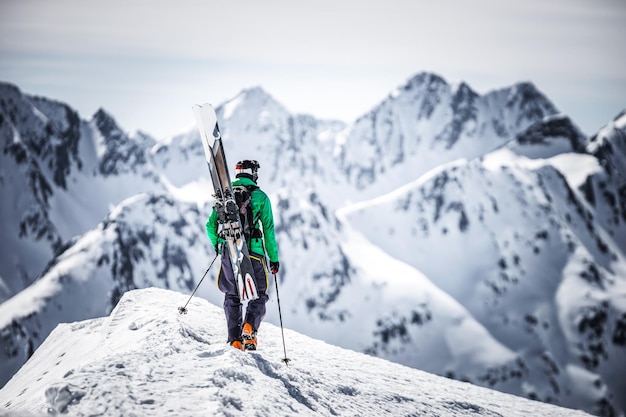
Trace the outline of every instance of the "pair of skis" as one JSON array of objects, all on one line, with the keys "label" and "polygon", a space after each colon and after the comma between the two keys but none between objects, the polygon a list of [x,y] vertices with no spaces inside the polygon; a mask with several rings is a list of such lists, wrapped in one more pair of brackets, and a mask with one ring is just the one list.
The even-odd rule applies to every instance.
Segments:
[{"label": "pair of skis", "polygon": [[235,200],[229,174],[221,136],[217,121],[217,115],[211,104],[195,105],[193,108],[200,134],[208,166],[213,184],[215,201],[214,208],[218,214],[218,233],[226,242],[224,250],[228,251],[240,298],[243,301],[255,300],[259,297],[254,278],[254,272],[243,231],[243,226],[240,221],[239,208]]}]

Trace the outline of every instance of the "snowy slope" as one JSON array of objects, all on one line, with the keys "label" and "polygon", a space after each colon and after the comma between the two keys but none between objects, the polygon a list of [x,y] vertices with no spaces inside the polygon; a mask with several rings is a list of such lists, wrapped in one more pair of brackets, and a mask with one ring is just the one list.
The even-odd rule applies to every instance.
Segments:
[{"label": "snowy slope", "polygon": [[[321,208],[312,204],[309,209],[303,211],[304,201],[296,206],[299,216],[292,216],[294,224],[285,225],[293,209],[285,205],[279,212],[280,248],[285,259],[303,259],[293,273],[294,263],[287,261],[282,276],[288,276],[281,284],[282,291],[290,295],[282,300],[290,325],[306,334],[345,347],[389,358],[422,369],[437,371],[448,367],[478,378],[489,378],[490,368],[507,368],[513,372],[518,368],[515,354],[494,340],[482,326],[472,318],[465,309],[434,285],[420,272],[386,254],[342,221],[331,214],[320,214]],[[271,311],[267,318],[273,322],[278,320]],[[474,340],[461,347],[458,340]]]},{"label": "snowy slope", "polygon": [[288,330],[284,331],[290,364],[282,364],[283,352],[280,329],[266,323],[259,332],[260,351],[252,353],[236,351],[224,343],[224,320],[220,309],[197,297],[191,300],[188,315],[179,315],[176,308],[188,299],[180,293],[155,289],[128,291],[108,317],[60,325],[22,369],[0,392],[0,403],[8,411],[55,415],[67,413],[76,416],[97,415],[242,416],[279,416],[406,415],[439,416],[475,415],[484,416],[582,416],[586,414],[504,394],[436,376],[379,359],[334,347]]}]

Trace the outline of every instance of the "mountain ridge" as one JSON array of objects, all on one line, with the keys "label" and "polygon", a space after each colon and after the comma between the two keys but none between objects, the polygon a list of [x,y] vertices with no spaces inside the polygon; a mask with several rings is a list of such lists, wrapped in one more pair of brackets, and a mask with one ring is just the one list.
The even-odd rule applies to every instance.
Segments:
[{"label": "mountain ridge", "polygon": [[[429,374],[376,358],[334,347],[287,330],[284,334],[289,346],[290,361],[288,366],[280,362],[283,356],[279,328],[265,323],[260,330],[260,351],[242,352],[232,349],[221,340],[219,326],[224,320],[220,309],[199,298],[190,299],[189,314],[179,315],[176,307],[187,299],[186,295],[161,289],[149,288],[126,292],[110,316],[59,326],[23,369],[0,392],[0,403],[10,410],[38,413],[83,415],[116,413],[141,415],[167,412],[170,416],[241,415],[354,415],[445,415],[524,416],[529,414],[549,416],[585,416],[585,413],[508,395]],[[55,364],[49,367],[49,358],[54,358]]]},{"label": "mountain ridge", "polygon": [[[611,364],[621,359],[620,326],[624,240],[623,205],[620,201],[620,117],[596,140],[607,150],[594,155],[573,124],[527,82],[477,97],[468,85],[451,86],[437,75],[419,74],[412,81],[432,84],[434,95],[409,89],[415,96],[391,93],[396,107],[382,107],[392,118],[368,116],[350,125],[292,114],[261,89],[252,89],[217,107],[229,162],[253,156],[262,163],[260,185],[272,196],[281,255],[280,291],[293,328],[342,346],[418,367],[436,366],[430,371],[521,395],[610,415],[624,409],[616,395],[624,381],[611,373]],[[68,191],[55,184],[47,170],[40,175],[54,190],[43,212],[60,234],[60,254],[37,255],[44,265],[53,257],[41,280],[62,290],[71,282],[101,282],[100,309],[89,314],[104,315],[126,290],[155,285],[186,292],[213,256],[202,227],[210,209],[210,183],[195,129],[162,142],[145,135],[128,136],[104,109],[98,116],[80,123],[77,161],[67,177]],[[48,303],[45,332],[19,320],[2,328],[4,346],[26,358],[54,326],[56,304]],[[516,314],[485,314],[489,309],[478,304],[506,306],[506,297],[525,285],[529,309],[513,306]],[[400,222],[397,209],[422,213],[403,239],[425,261],[417,263],[410,251],[395,246],[409,222]],[[357,221],[347,208],[364,211],[384,203],[393,209],[377,210]],[[219,306],[221,295],[207,284],[199,294]],[[532,295],[532,286],[560,296],[548,301]],[[17,301],[0,303],[9,318],[16,318]],[[50,102],[44,113],[64,115],[64,111]],[[480,340],[476,348],[458,349],[466,340]],[[3,182],[2,194],[23,197]],[[615,159],[613,172],[605,169],[601,160]],[[69,297],[64,303],[77,306],[87,301]],[[485,274],[486,279],[476,281],[468,271]],[[4,143],[11,143],[12,131],[4,129]],[[276,312],[270,309],[266,321],[276,323]],[[4,228],[16,216],[4,213]],[[15,238],[16,249],[28,242],[41,243]],[[465,268],[450,269],[450,265],[461,260]],[[501,345],[512,354],[496,356]],[[108,254],[95,256],[91,244]],[[574,294],[576,309],[564,294]],[[66,127],[63,117],[51,123]],[[424,189],[424,195],[410,191],[415,187]],[[99,168],[106,158],[106,176]],[[380,197],[397,188],[394,197]],[[42,320],[36,312],[28,321]],[[415,119],[430,112],[431,119]],[[430,258],[418,253],[430,249]],[[376,227],[386,233],[370,234]],[[36,254],[27,247],[26,258]],[[413,279],[396,279],[399,274]]]}]

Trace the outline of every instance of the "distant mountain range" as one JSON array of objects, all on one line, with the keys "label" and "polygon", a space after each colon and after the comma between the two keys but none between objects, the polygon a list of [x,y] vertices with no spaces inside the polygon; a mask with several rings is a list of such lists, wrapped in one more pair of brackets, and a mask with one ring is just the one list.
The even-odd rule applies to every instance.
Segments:
[{"label": "distant mountain range", "polygon": [[[273,201],[281,261],[279,280],[285,325],[309,336],[423,370],[526,397],[609,416],[625,414],[626,377],[621,367],[626,361],[626,113],[622,112],[590,139],[529,82],[479,95],[466,84],[451,85],[438,75],[421,72],[391,93],[383,102],[351,124],[292,114],[261,88],[248,89],[216,108],[229,162],[252,157],[261,163],[259,183]],[[0,383],[5,384],[58,324],[108,315],[127,290],[155,286],[190,294],[214,255],[203,226],[211,210],[212,189],[198,133],[195,129],[162,140],[140,133],[129,136],[104,109],[87,122],[66,104],[28,95],[10,84],[0,84],[0,230],[3,240],[0,256]],[[223,298],[214,285],[205,282],[197,294],[220,306]],[[273,291],[266,320],[278,323]]]}]

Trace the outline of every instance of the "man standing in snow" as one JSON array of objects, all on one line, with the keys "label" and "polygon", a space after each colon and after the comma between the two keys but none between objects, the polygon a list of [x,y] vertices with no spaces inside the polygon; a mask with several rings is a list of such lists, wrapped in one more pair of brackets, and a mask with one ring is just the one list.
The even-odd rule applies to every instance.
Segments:
[{"label": "man standing in snow", "polygon": [[[218,234],[218,214],[214,209],[206,224],[207,233],[216,250],[221,253],[221,267],[218,277],[218,288],[225,293],[224,308],[228,330],[228,341],[233,347],[244,350],[256,350],[257,344],[256,333],[265,315],[268,298],[268,274],[265,255],[269,256],[271,272],[275,275],[279,270],[278,249],[274,229],[274,223],[270,199],[257,185],[258,173],[260,166],[256,160],[242,160],[235,165],[236,179],[232,184],[234,186],[245,186],[251,194],[252,217],[254,226],[247,243],[254,272],[254,277],[259,298],[248,302],[244,321],[242,311],[243,307],[238,292],[228,250],[224,250],[225,241]],[[258,227],[260,221],[262,229]]]}]

